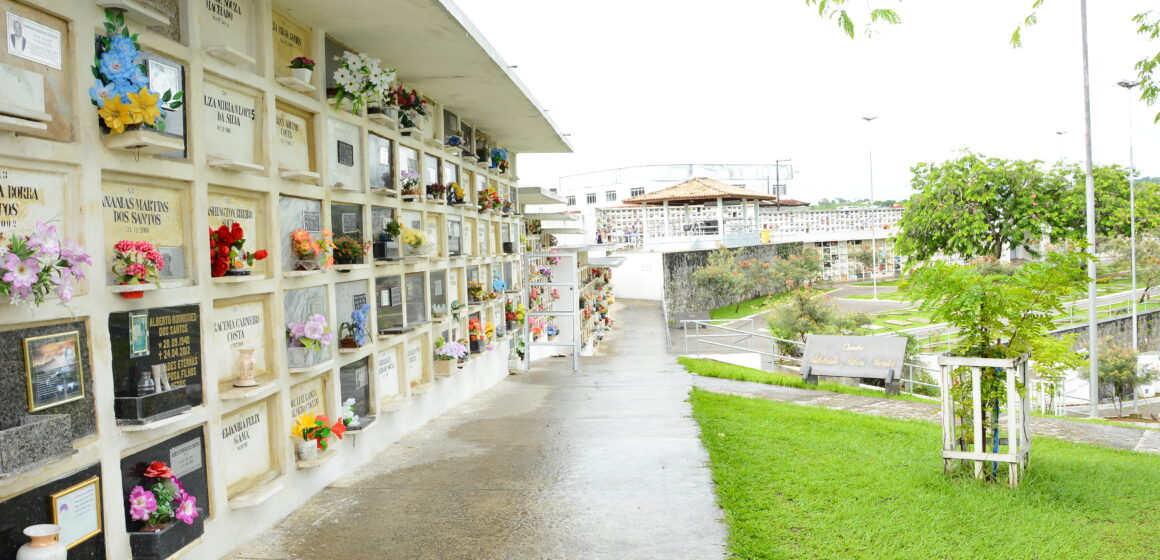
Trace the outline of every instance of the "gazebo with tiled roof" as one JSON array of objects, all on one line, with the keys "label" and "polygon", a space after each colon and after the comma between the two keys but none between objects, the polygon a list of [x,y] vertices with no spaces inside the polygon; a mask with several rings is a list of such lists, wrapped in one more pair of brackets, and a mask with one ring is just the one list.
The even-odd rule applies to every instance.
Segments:
[{"label": "gazebo with tiled roof", "polygon": [[701,177],[691,179],[667,188],[625,199],[623,203],[640,205],[644,216],[645,238],[650,235],[648,223],[649,206],[663,208],[663,227],[668,230],[670,221],[669,208],[673,206],[717,206],[717,224],[725,224],[725,206],[741,206],[743,224],[746,229],[752,227],[755,232],[761,206],[797,207],[808,206],[806,202],[783,198],[778,195],[763,193],[728,184],[715,179]]}]

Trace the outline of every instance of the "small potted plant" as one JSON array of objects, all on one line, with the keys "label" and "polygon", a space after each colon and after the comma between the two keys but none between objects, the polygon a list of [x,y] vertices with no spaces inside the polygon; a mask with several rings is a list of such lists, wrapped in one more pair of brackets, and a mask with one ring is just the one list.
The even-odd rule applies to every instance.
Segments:
[{"label": "small potted plant", "polygon": [[14,236],[10,242],[0,233],[0,248],[5,248],[4,261],[0,266],[0,296],[6,297],[11,304],[26,303],[38,306],[43,302],[45,297],[55,294],[63,305],[71,300],[74,282],[85,277],[82,265],[92,265],[91,257],[73,240],[61,240],[57,238],[56,227],[38,221],[31,234]]},{"label": "small potted plant", "polygon": [[[133,473],[144,479],[144,484],[137,485],[129,492],[127,505],[130,519],[142,523],[130,531],[130,545],[135,556],[164,558],[181,548],[201,534],[201,516],[196,504],[196,497],[187,492],[178,478],[164,462],[154,461],[144,466],[143,470]],[[182,529],[178,522],[193,529]]]},{"label": "small potted plant", "polygon": [[250,275],[253,262],[265,259],[268,255],[266,250],[250,252],[243,249],[245,242],[244,231],[240,224],[236,223],[229,226],[223,224],[216,230],[211,228],[209,232],[211,253],[211,277]]},{"label": "small potted plant", "polygon": [[427,185],[426,196],[429,201],[436,203],[441,203],[446,199],[447,188],[443,185],[439,183],[434,183]]},{"label": "small potted plant", "polygon": [[420,190],[419,174],[411,170],[404,170],[400,172],[401,186],[401,195],[403,200],[409,202],[417,200],[421,195]]},{"label": "small potted plant", "polygon": [[468,288],[467,288],[469,299],[469,303],[480,303],[484,301],[485,297],[483,283],[476,281],[468,282]]},{"label": "small potted plant", "polygon": [[485,337],[482,325],[477,317],[470,317],[468,324],[468,331],[470,343],[470,352],[475,355],[484,351]]},{"label": "small potted plant", "polygon": [[490,342],[495,340],[496,334],[496,328],[493,322],[487,321],[484,327],[484,333],[487,341]]},{"label": "small potted plant", "polygon": [[377,117],[373,118],[383,124],[394,118],[394,112],[398,103],[394,89],[388,89],[380,98],[369,102],[367,108],[368,115],[380,115]]},{"label": "small potted plant", "polygon": [[427,254],[431,247],[425,234],[420,230],[411,228],[403,227],[401,239],[407,250],[407,256],[423,256]]},{"label": "small potted plant", "polygon": [[329,346],[333,339],[333,335],[324,316],[320,314],[313,314],[305,322],[293,321],[287,324],[286,333],[288,341],[288,359],[289,367],[305,367],[311,364],[322,349]]},{"label": "small potted plant", "polygon": [[426,119],[426,102],[415,90],[407,91],[400,85],[393,93],[399,107],[400,119],[399,123],[403,136],[409,136],[420,132]]},{"label": "small potted plant", "polygon": [[501,203],[501,208],[503,215],[507,216],[512,212],[513,202],[509,199],[503,199]]},{"label": "small potted plant", "polygon": [[329,418],[325,415],[308,412],[298,416],[292,430],[292,436],[301,440],[296,447],[297,456],[300,461],[313,461],[318,459],[320,449],[324,453],[328,448],[328,439],[333,434],[341,440],[346,430],[347,426],[342,419],[331,424]]},{"label": "small potted plant", "polygon": [[545,328],[545,332],[548,341],[554,341],[560,332],[554,323],[549,322]]},{"label": "small potted plant", "polygon": [[[461,369],[471,360],[470,353],[466,353],[458,359],[457,367]],[[456,341],[460,346],[464,348],[468,348],[469,341],[466,339],[460,339]]]},{"label": "small potted plant", "polygon": [[333,256],[335,263],[341,265],[348,265],[361,264],[364,256],[370,248],[370,243],[355,238],[349,235],[344,235],[334,240]]},{"label": "small potted plant", "polygon": [[436,340],[435,361],[435,373],[439,376],[450,376],[452,372],[452,362],[457,361],[465,357],[468,353],[468,348],[458,342],[453,341],[445,343],[441,337]]},{"label": "small potted plant", "polygon": [[513,305],[513,301],[509,300],[506,305],[505,314],[508,331],[514,331],[524,324],[527,310],[523,304],[519,304]]},{"label": "small potted plant", "polygon": [[378,240],[373,245],[373,255],[376,260],[395,260],[400,258],[400,254],[398,240],[402,232],[402,225],[396,220],[392,219],[386,223],[383,229],[378,235]]},{"label": "small potted plant", "polygon": [[[156,282],[160,271],[164,269],[164,258],[156,249],[153,244],[146,241],[136,241],[122,240],[114,245],[114,252],[112,270],[117,276],[120,284],[132,286]],[[121,292],[122,297],[129,299],[140,299],[143,295],[143,290]]]},{"label": "small potted plant", "polygon": [[339,327],[340,348],[351,349],[356,349],[365,345],[369,341],[368,332],[366,326],[368,315],[371,309],[369,304],[364,303],[362,306],[352,312],[351,317],[351,321],[341,323]]},{"label": "small potted plant", "polygon": [[451,302],[449,309],[452,316],[455,321],[459,321],[461,318],[461,310],[466,306],[457,299],[456,299]]},{"label": "small potted plant", "polygon": [[513,352],[509,360],[509,372],[523,371],[523,361],[525,357],[527,348],[525,340],[522,338],[517,338]]},{"label": "small potted plant", "polygon": [[323,237],[316,239],[310,233],[302,229],[292,232],[291,251],[296,260],[295,270],[304,271],[317,270],[321,265],[328,269],[333,266],[334,260],[331,251],[335,244],[331,240],[332,233],[325,231],[321,232]]},{"label": "small potted plant", "polygon": [[300,56],[291,60],[288,68],[290,68],[292,77],[297,80],[304,83],[309,84],[311,79],[312,72],[315,66],[315,62],[309,58],[304,56]]}]

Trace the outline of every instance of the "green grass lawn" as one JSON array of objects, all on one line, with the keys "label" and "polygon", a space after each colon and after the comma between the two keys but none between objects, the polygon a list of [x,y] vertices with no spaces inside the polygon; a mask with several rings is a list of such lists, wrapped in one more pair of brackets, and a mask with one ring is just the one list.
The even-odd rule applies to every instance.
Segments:
[{"label": "green grass lawn", "polygon": [[736,304],[722,307],[710,311],[710,319],[736,319],[746,317],[762,311],[768,310],[785,300],[789,295],[788,291],[770,296],[764,296],[746,301],[741,303],[739,309]]},{"label": "green grass lawn", "polygon": [[762,383],[774,385],[835,392],[840,393],[883,398],[889,398],[919,402],[932,402],[931,400],[904,394],[888,396],[882,391],[825,382],[821,382],[817,385],[811,385],[804,382],[800,376],[770,372],[711,360],[689,358],[681,356],[676,359],[688,371],[697,375]]},{"label": "green grass lawn", "polygon": [[1160,509],[1153,503],[1160,492],[1160,457],[1044,438],[1035,438],[1030,469],[1018,488],[943,473],[940,427],[933,423],[898,420],[694,390],[690,398],[710,459],[718,499],[729,527],[729,549],[736,558],[880,559],[1087,558],[1152,559],[1160,557]]}]

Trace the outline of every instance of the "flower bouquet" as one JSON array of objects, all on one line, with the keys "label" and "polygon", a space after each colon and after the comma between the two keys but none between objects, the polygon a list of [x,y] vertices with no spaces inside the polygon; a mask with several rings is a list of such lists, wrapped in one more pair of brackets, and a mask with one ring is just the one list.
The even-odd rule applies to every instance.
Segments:
[{"label": "flower bouquet", "polygon": [[292,76],[298,81],[309,84],[314,67],[316,63],[308,57],[300,56],[291,60],[288,68],[292,69]]},{"label": "flower bouquet", "polygon": [[378,240],[373,243],[373,257],[377,260],[396,260],[400,257],[397,240],[401,237],[402,231],[402,224],[393,219],[386,223],[378,235]]},{"label": "flower bouquet", "polygon": [[401,85],[392,92],[398,104],[400,112],[400,125],[403,129],[403,135],[408,135],[416,129],[422,128],[421,121],[425,120],[427,114],[425,105],[426,101],[422,99],[416,90],[406,91]]},{"label": "flower bouquet", "polygon": [[138,532],[159,532],[178,521],[191,526],[199,515],[196,505],[196,498],[186,492],[179,480],[165,463],[156,461],[150,463],[141,476],[152,480],[148,489],[141,485],[136,486],[131,490],[128,501],[130,517],[134,520],[145,522]]},{"label": "flower bouquet", "polygon": [[43,222],[38,222],[30,235],[14,236],[10,242],[5,244],[4,235],[0,235],[0,295],[7,297],[10,303],[27,302],[40,306],[46,296],[56,293],[62,303],[69,303],[73,294],[73,281],[85,278],[81,265],[91,265],[92,261],[89,255],[72,240],[61,241],[57,238],[55,226],[50,226]]},{"label": "flower bouquet", "polygon": [[346,265],[360,264],[364,256],[370,249],[370,243],[360,240],[348,235],[344,235],[334,240],[333,256],[335,264]]},{"label": "flower bouquet", "polygon": [[[164,267],[164,258],[155,248],[153,244],[145,241],[136,241],[122,240],[114,245],[114,252],[112,270],[118,277],[119,283],[123,285],[137,285],[156,281],[160,272]],[[141,297],[143,292],[138,290],[121,292],[122,296],[128,299],[137,299]]]},{"label": "flower bouquet", "polygon": [[468,284],[467,290],[469,298],[469,303],[479,303],[485,300],[484,286],[483,286],[482,282],[474,281],[470,281]]},{"label": "flower bouquet", "polygon": [[456,182],[451,182],[448,186],[448,200],[450,205],[457,205],[465,202],[465,190]]},{"label": "flower bouquet", "polygon": [[449,309],[451,313],[454,320],[458,321],[461,317],[459,312],[466,306],[457,299],[455,299],[450,303]]},{"label": "flower bouquet", "polygon": [[428,199],[435,202],[441,202],[445,200],[447,191],[447,187],[439,183],[433,183],[428,185],[426,191]]},{"label": "flower bouquet", "polygon": [[501,172],[506,171],[508,164],[508,152],[506,149],[496,148],[492,148],[490,153],[491,163],[490,168],[499,168]]},{"label": "flower bouquet", "polygon": [[484,329],[484,333],[487,340],[490,341],[494,340],[496,333],[496,328],[494,324],[490,321],[485,323]]},{"label": "flower bouquet", "polygon": [[527,308],[522,304],[513,305],[513,301],[509,300],[505,306],[505,318],[507,322],[509,331],[517,329],[525,323]]},{"label": "flower bouquet", "polygon": [[484,332],[479,320],[477,317],[470,317],[468,324],[468,331],[470,342],[470,352],[474,354],[483,352],[484,343]]},{"label": "flower bouquet", "polygon": [[289,367],[305,367],[313,361],[313,357],[324,348],[329,346],[333,339],[333,335],[324,316],[320,314],[314,314],[309,317],[307,321],[303,322],[294,321],[287,324],[286,333],[288,344]]},{"label": "flower bouquet", "polygon": [[364,346],[368,340],[368,333],[366,327],[367,320],[371,307],[369,304],[364,303],[361,307],[353,311],[351,315],[351,321],[341,323],[339,328],[340,348],[358,348]]},{"label": "flower bouquet", "polygon": [[546,326],[544,330],[548,341],[553,341],[559,335],[559,330],[554,323],[549,322]]},{"label": "flower bouquet", "polygon": [[364,54],[344,51],[343,55],[334,59],[342,62],[341,66],[335,70],[332,76],[337,85],[334,89],[333,95],[335,108],[340,110],[343,100],[350,99],[352,103],[352,112],[358,114],[369,99],[380,99],[390,91],[390,83],[395,79],[395,71],[391,69],[381,69],[381,59],[370,57]]},{"label": "flower bouquet", "polygon": [[341,420],[344,426],[348,428],[358,428],[360,425],[360,419],[355,411],[356,399],[352,398],[347,398],[342,404],[342,418]]},{"label": "flower bouquet", "polygon": [[243,228],[236,221],[232,226],[222,225],[216,230],[209,229],[211,252],[210,256],[211,276],[216,277],[240,275],[249,275],[254,262],[265,259],[268,255],[266,250],[251,252],[243,250],[245,241]]},{"label": "flower bouquet", "polygon": [[435,369],[437,375],[446,376],[451,375],[451,367],[452,361],[458,361],[465,358],[468,354],[468,348],[462,344],[454,341],[443,343],[443,338],[437,340],[435,355]]},{"label": "flower bouquet", "polygon": [[401,193],[405,201],[411,201],[420,195],[419,173],[411,170],[404,170],[400,172],[401,186]]},{"label": "flower bouquet", "polygon": [[91,69],[97,83],[89,90],[91,103],[98,108],[98,114],[102,126],[110,135],[119,134],[146,126],[159,131],[165,131],[165,113],[180,108],[183,104],[183,91],[166,90],[162,95],[149,89],[150,83],[137,41],[137,34],[130,33],[125,23],[124,12],[114,9],[106,9],[104,27],[106,34],[98,36],[96,63]]},{"label": "flower bouquet", "polygon": [[295,270],[305,271],[316,270],[323,264],[327,270],[333,266],[334,260],[331,254],[334,244],[331,240],[332,233],[325,231],[321,232],[322,237],[317,239],[311,236],[309,232],[302,228],[291,233],[292,240],[291,251],[297,260]]},{"label": "flower bouquet", "polygon": [[331,424],[329,419],[326,415],[307,412],[298,417],[292,429],[292,436],[301,439],[297,451],[299,460],[310,461],[317,459],[319,450],[324,451],[328,450],[328,439],[332,434],[342,439],[347,427],[346,423],[341,419]]},{"label": "flower bouquet", "polygon": [[429,242],[425,234],[421,230],[404,227],[400,238],[407,249],[407,256],[422,256],[428,254],[433,247]]}]

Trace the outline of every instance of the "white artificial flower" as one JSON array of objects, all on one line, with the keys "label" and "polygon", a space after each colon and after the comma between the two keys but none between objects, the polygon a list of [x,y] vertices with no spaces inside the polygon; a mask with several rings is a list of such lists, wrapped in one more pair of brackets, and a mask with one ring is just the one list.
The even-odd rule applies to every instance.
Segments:
[{"label": "white artificial flower", "polygon": [[336,70],[333,75],[334,80],[343,87],[349,89],[354,82],[355,78],[351,71],[344,67]]},{"label": "white artificial flower", "polygon": [[343,56],[343,60],[348,68],[357,68],[361,64],[361,60],[360,55],[356,54],[349,51],[344,51]]}]

